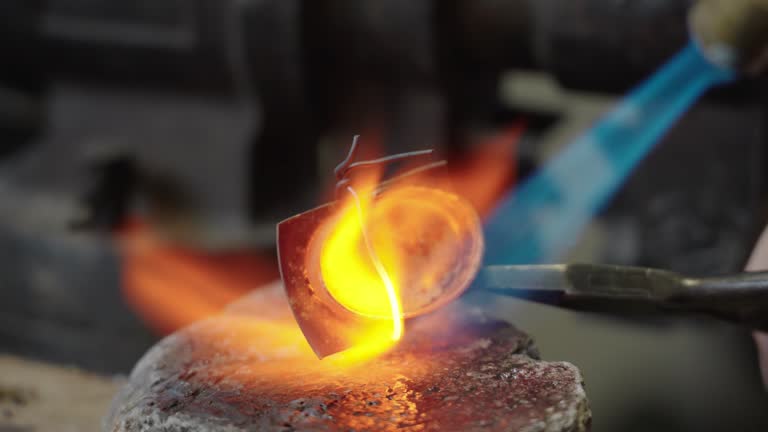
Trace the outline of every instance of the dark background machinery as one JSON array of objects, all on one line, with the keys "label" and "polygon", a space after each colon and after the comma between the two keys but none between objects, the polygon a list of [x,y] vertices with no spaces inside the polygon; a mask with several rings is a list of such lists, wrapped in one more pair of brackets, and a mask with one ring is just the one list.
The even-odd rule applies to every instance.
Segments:
[{"label": "dark background machinery", "polygon": [[[154,339],[123,305],[118,293],[120,262],[108,234],[136,212],[181,245],[202,250],[265,249],[273,247],[275,221],[316,204],[332,181],[330,174],[356,132],[380,139],[388,153],[434,146],[458,161],[490,133],[523,117],[529,126],[520,148],[519,163],[528,172],[546,158],[545,140],[569,115],[563,99],[533,104],[503,92],[510,80],[527,89],[530,83],[518,77],[543,77],[564,93],[607,99],[628,90],[684,45],[688,38],[686,18],[692,0],[387,0],[332,1],[328,0],[5,0],[0,3],[0,289],[0,349],[108,372],[125,372]],[[596,222],[599,241],[589,257],[605,262],[653,266],[702,275],[739,270],[766,219],[766,93],[764,81],[751,79],[710,94],[675,127]],[[747,363],[752,355],[746,334],[724,329],[732,354]],[[749,392],[759,392],[755,369],[742,375],[756,379]],[[638,419],[658,407],[636,407]]]},{"label": "dark background machinery", "polygon": [[[512,68],[544,69],[567,88],[620,92],[638,81],[683,45],[687,37],[685,18],[690,1],[508,1],[362,1],[350,4],[328,1],[227,1],[181,0],[118,2],[103,0],[63,0],[31,1],[10,0],[2,3],[1,49],[5,66],[0,76],[9,94],[3,122],[5,152],[28,142],[48,126],[51,98],[58,97],[57,87],[65,83],[78,89],[76,93],[130,89],[173,101],[191,97],[205,105],[245,111],[243,122],[249,125],[249,146],[232,150],[230,142],[217,143],[222,151],[242,151],[250,158],[247,201],[253,218],[263,217],[265,208],[284,207],[287,195],[305,197],[309,178],[317,177],[317,142],[321,137],[363,127],[377,127],[398,130],[404,108],[436,111],[422,113],[432,119],[435,140],[457,150],[466,146],[473,128],[499,119],[498,83],[502,73]],[[396,140],[403,146],[421,146],[423,137]],[[269,178],[281,187],[259,187]]]},{"label": "dark background machinery", "polygon": [[[360,1],[350,4],[328,1],[229,1],[177,0],[118,2],[102,0],[5,1],[0,7],[0,45],[4,66],[0,72],[4,108],[0,114],[1,154],[18,157],[12,150],[67,153],[58,165],[91,163],[100,174],[87,201],[89,213],[83,222],[104,228],[114,227],[128,212],[135,194],[143,194],[159,219],[173,226],[176,219],[197,219],[198,234],[214,243],[228,245],[238,231],[262,227],[257,244],[270,245],[273,222],[315,203],[330,165],[354,132],[378,131],[391,151],[438,145],[450,156],[459,157],[473,145],[475,136],[520,116],[529,116],[533,135],[552,125],[561,113],[505,105],[498,89],[509,70],[542,70],[567,89],[619,94],[635,84],[687,42],[686,16],[692,1],[528,0],[432,1]],[[693,168],[708,173],[707,163],[721,162],[705,156],[713,133],[700,136],[702,124],[717,124],[728,144],[729,162],[720,182],[747,181],[739,186],[742,195],[758,196],[762,178],[742,179],[760,171],[764,94],[761,82],[746,82],[712,96],[706,104],[725,116],[677,128],[674,140],[696,148],[684,156]],[[670,189],[648,184],[629,186],[623,197],[644,203],[635,193],[653,194]],[[174,128],[186,125],[210,131],[178,136]],[[721,200],[709,199],[720,210],[735,208]],[[230,232],[220,233],[225,218]],[[64,183],[72,176],[62,172]],[[44,148],[52,140],[56,148]]]}]

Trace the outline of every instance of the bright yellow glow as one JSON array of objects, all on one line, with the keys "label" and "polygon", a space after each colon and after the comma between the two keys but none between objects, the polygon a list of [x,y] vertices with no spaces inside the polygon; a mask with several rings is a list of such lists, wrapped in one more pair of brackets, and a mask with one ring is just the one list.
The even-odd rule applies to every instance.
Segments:
[{"label": "bright yellow glow", "polygon": [[381,325],[370,325],[363,334],[354,335],[355,346],[338,356],[346,362],[370,358],[387,351],[403,335],[403,320],[402,307],[399,294],[398,257],[395,245],[386,226],[370,230],[371,194],[374,183],[367,187],[347,188],[349,199],[324,243],[321,255],[321,271],[323,280],[330,295],[345,308],[362,315],[381,319]]},{"label": "bright yellow glow", "polygon": [[358,178],[354,185],[344,189],[344,200],[337,215],[328,221],[327,229],[320,231],[320,275],[327,292],[339,305],[360,316],[370,318],[339,332],[352,348],[336,356],[342,364],[352,364],[372,358],[387,351],[403,336],[405,315],[416,314],[454,298],[460,293],[479,264],[482,246],[479,222],[472,206],[454,195],[438,189],[406,184],[390,185],[378,196],[374,192],[379,177],[372,175],[368,178]]},{"label": "bright yellow glow", "polygon": [[385,287],[388,302],[390,306],[391,315],[393,323],[392,340],[396,341],[400,339],[402,335],[402,315],[400,302],[393,282],[383,264],[379,258],[368,234],[361,202],[358,195],[350,185],[347,189],[352,196],[353,196],[363,239],[367,249],[370,258]]},{"label": "bright yellow glow", "polygon": [[395,345],[396,341],[392,339],[393,331],[392,326],[385,322],[382,323],[366,329],[367,330],[354,338],[354,344],[352,347],[323,359],[329,363],[333,363],[336,367],[346,367],[358,365],[387,352]]},{"label": "bright yellow glow", "polygon": [[[321,270],[324,283],[332,297],[345,307],[359,314],[375,317],[393,317],[387,288],[368,249],[361,227],[360,220],[365,220],[368,213],[368,202],[366,198],[359,206],[353,202],[343,210],[324,246],[321,256]],[[392,242],[378,231],[367,235],[376,250],[376,259],[382,268],[384,268],[390,282],[398,278],[394,268],[395,258]]]}]

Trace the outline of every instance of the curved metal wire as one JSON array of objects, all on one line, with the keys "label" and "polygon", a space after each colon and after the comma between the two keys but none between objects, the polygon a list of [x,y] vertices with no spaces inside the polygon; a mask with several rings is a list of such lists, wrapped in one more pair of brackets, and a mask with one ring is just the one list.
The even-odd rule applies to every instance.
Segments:
[{"label": "curved metal wire", "polygon": [[353,162],[354,159],[358,152],[360,135],[354,135],[350,149],[346,157],[334,170],[337,181],[336,185],[337,197],[340,190],[345,190],[350,181],[349,176],[350,172],[356,169],[380,166],[405,160],[413,160],[419,158],[426,158],[424,168],[429,169],[435,166],[443,166],[444,162],[436,164],[431,160],[434,153],[433,149],[418,150],[414,151],[399,153],[392,155],[374,159]]}]

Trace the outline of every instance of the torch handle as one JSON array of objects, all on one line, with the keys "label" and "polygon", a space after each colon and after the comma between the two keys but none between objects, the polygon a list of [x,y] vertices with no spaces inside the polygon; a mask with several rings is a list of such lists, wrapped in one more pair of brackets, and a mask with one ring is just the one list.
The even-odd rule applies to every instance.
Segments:
[{"label": "torch handle", "polygon": [[755,329],[768,331],[768,272],[748,272],[734,275],[696,279],[688,277],[684,282],[686,288],[680,296],[670,299],[675,305],[682,306],[688,309],[697,310],[718,316],[724,319],[748,326]]}]

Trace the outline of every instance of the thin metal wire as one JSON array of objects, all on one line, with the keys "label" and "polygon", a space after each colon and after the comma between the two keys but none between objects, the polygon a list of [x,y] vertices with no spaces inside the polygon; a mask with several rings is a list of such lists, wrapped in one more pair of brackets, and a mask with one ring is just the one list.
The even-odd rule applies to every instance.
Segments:
[{"label": "thin metal wire", "polygon": [[[391,163],[406,160],[412,160],[418,158],[426,157],[430,161],[434,153],[433,149],[418,150],[414,151],[400,153],[375,159],[353,162],[353,160],[357,154],[359,147],[359,141],[360,135],[354,135],[350,149],[345,159],[335,168],[334,173],[337,179],[336,187],[337,195],[350,183],[348,176],[351,171],[355,169],[385,165]],[[423,169],[429,169],[438,166],[444,165],[444,161],[427,164],[422,167],[410,171],[408,173]]]},{"label": "thin metal wire", "polygon": [[342,162],[338,164],[334,171],[337,180],[342,180],[346,176],[347,172],[352,160],[356,154],[360,135],[354,135],[352,143],[350,149],[346,157]]},{"label": "thin metal wire", "polygon": [[427,150],[422,150],[400,153],[380,158],[364,161],[356,162],[349,165],[346,172],[358,167],[378,165],[423,156],[431,156],[433,153],[433,149],[425,149]]}]

